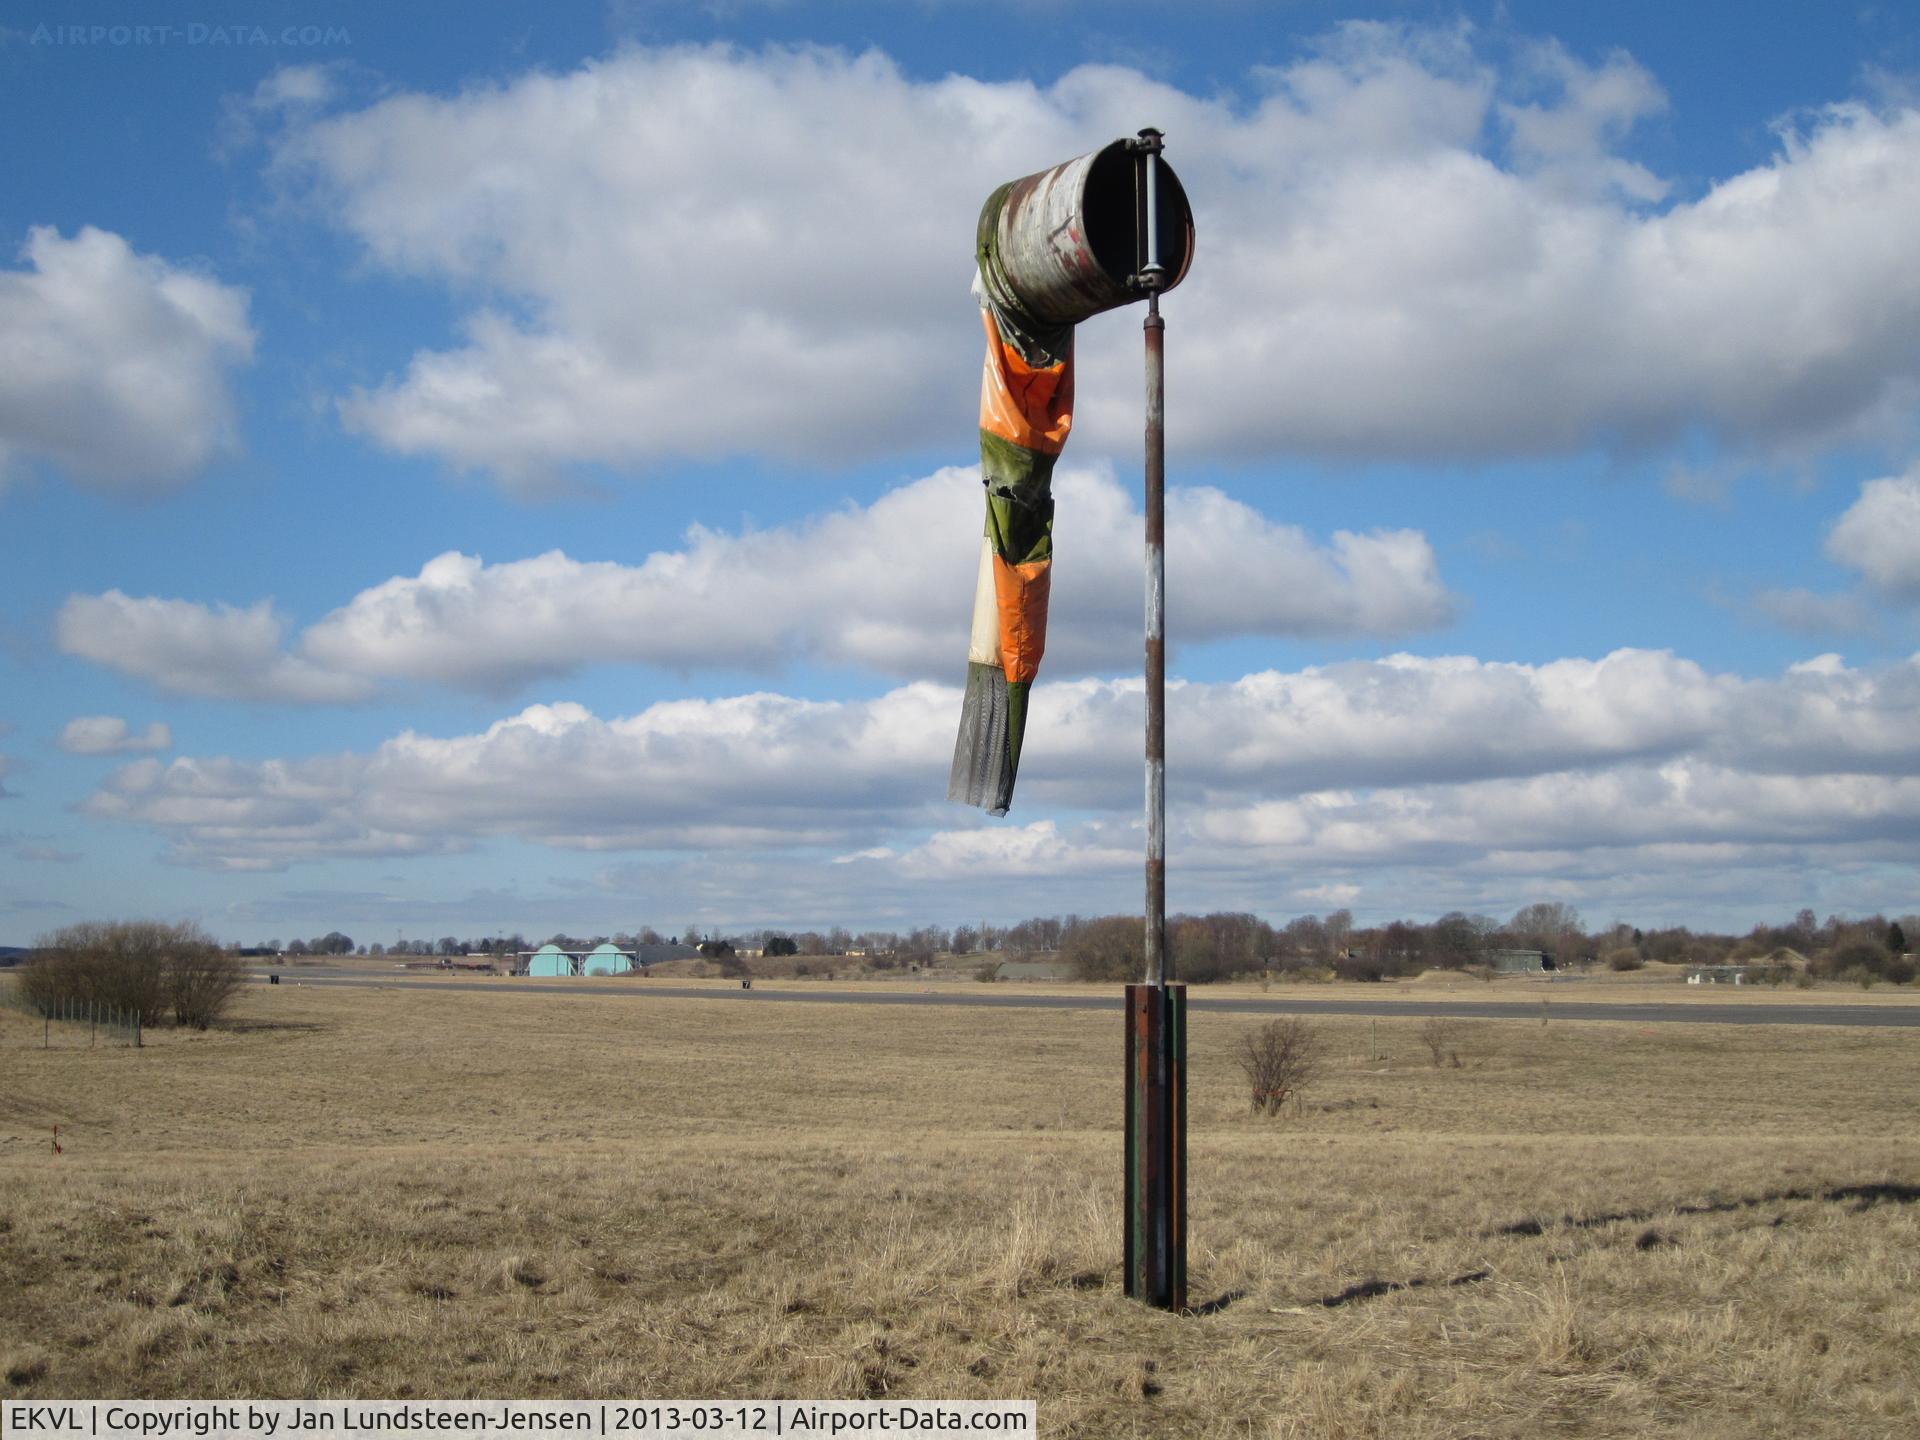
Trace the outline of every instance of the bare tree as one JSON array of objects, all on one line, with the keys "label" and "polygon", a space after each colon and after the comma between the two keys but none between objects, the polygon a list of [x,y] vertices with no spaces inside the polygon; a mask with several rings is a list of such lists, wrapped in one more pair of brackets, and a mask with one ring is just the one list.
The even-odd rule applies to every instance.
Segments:
[{"label": "bare tree", "polygon": [[1061,952],[1062,958],[1073,967],[1076,978],[1093,981],[1123,981],[1136,978],[1141,962],[1141,919],[1136,917],[1111,916],[1088,921],[1076,928]]},{"label": "bare tree", "polygon": [[1311,1023],[1300,1017],[1287,1017],[1241,1035],[1237,1057],[1250,1086],[1253,1110],[1274,1115],[1286,1100],[1303,1092],[1318,1075],[1323,1047],[1321,1035]]},{"label": "bare tree", "polygon": [[1459,1025],[1453,1018],[1434,1016],[1425,1020],[1420,1029],[1420,1038],[1430,1051],[1431,1066],[1438,1068],[1449,1053],[1454,1050],[1458,1043]]},{"label": "bare tree", "polygon": [[1506,927],[1514,945],[1524,948],[1535,948],[1563,960],[1571,960],[1584,951],[1586,943],[1582,920],[1577,909],[1563,902],[1537,902],[1523,907],[1513,916]]},{"label": "bare tree", "polygon": [[177,926],[175,941],[166,957],[164,973],[169,1002],[177,1024],[204,1030],[221,1017],[244,983],[244,974],[238,958],[221,950],[193,926]]},{"label": "bare tree", "polygon": [[145,1025],[157,1023],[166,1009],[165,963],[175,928],[158,922],[132,922],[85,922],[71,925],[39,939],[37,962],[22,980],[23,994],[37,1004],[101,1004],[137,1014]]}]

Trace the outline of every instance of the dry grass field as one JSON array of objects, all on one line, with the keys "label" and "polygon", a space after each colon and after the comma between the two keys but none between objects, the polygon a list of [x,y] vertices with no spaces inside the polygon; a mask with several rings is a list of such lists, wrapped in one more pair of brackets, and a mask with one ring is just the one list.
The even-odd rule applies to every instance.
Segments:
[{"label": "dry grass field", "polygon": [[[1686,985],[1687,965],[1650,963],[1641,971],[1617,974],[1598,967],[1572,975],[1504,975],[1486,981],[1468,972],[1432,970],[1415,977],[1362,985],[1331,980],[1243,979],[1195,987],[1196,999],[1340,1000],[1495,1003],[1526,1007],[1566,1004],[1816,1005],[1920,1007],[1920,985],[1876,984],[1867,990],[1854,983],[1824,980],[1807,985]],[[961,994],[1035,994],[1083,996],[1101,987],[1073,980],[1002,981],[985,988],[974,974],[974,957],[944,957],[942,963],[924,972],[872,968],[863,962],[829,971],[828,962],[815,960],[808,976],[794,976],[794,960],[756,958],[747,961],[757,990],[811,995],[824,991],[930,991]],[[471,983],[475,975],[398,966],[390,959],[349,956],[279,962],[272,967],[291,980],[307,975],[407,980],[408,984]],[[619,986],[736,990],[740,980],[722,976],[714,962],[695,960],[657,964],[645,975],[620,978]],[[538,984],[566,990],[573,980],[517,977],[515,985]]]},{"label": "dry grass field", "polygon": [[1458,1068],[1431,1066],[1415,1019],[1363,1020],[1323,1020],[1331,1061],[1303,1108],[1277,1121],[1251,1116],[1229,1047],[1255,1018],[1196,1013],[1192,1028],[1192,1317],[1153,1314],[1124,1300],[1119,1283],[1120,1016],[589,996],[579,981],[564,995],[277,987],[250,989],[231,1028],[201,1036],[161,1030],[145,1051],[97,1048],[0,1009],[0,1396],[764,1396],[1037,1397],[1045,1436],[1900,1436],[1920,1433],[1920,1031],[1461,1020]]}]

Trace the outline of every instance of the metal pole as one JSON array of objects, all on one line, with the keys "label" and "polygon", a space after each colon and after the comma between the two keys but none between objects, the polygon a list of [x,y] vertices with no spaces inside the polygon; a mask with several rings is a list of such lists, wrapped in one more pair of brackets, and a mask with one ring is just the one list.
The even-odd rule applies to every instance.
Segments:
[{"label": "metal pole", "polygon": [[1149,292],[1149,308],[1143,324],[1146,380],[1145,489],[1145,803],[1146,853],[1145,984],[1158,987],[1170,981],[1173,969],[1165,948],[1165,701],[1163,348],[1164,328],[1156,292]]},{"label": "metal pole", "polygon": [[1165,855],[1164,329],[1157,298],[1166,281],[1158,237],[1160,132],[1149,129],[1134,143],[1138,162],[1138,285],[1147,292],[1148,308],[1143,324],[1145,360],[1145,827],[1144,983],[1127,987],[1127,1054],[1125,1268],[1125,1293],[1157,1307],[1180,1312],[1186,1307],[1185,1102],[1185,986],[1171,983],[1174,967],[1166,946]]},{"label": "metal pole", "polygon": [[1163,985],[1173,978],[1173,966],[1167,962],[1167,567],[1164,560],[1167,531],[1167,450],[1165,446],[1165,322],[1160,315],[1160,292],[1168,277],[1160,258],[1160,131],[1145,129],[1135,144],[1140,158],[1139,283],[1146,292],[1146,319],[1139,324],[1146,347],[1146,688],[1146,984]]},{"label": "metal pole", "polygon": [[1172,977],[1165,944],[1164,506],[1164,323],[1157,300],[1166,276],[1158,248],[1158,168],[1161,134],[1150,129],[1140,132],[1139,283],[1147,289],[1148,310],[1143,322],[1145,364],[1144,505],[1145,531],[1145,805],[1146,849],[1145,984],[1162,986]]}]

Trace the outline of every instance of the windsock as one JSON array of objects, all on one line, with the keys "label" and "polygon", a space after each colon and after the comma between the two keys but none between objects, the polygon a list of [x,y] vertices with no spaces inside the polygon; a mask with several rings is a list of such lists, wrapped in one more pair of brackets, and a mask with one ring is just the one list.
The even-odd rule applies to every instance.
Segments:
[{"label": "windsock", "polygon": [[1071,427],[1073,398],[1073,326],[1042,324],[986,294],[981,295],[986,345],[979,418],[981,468],[986,504],[970,636],[965,698],[947,796],[1003,816],[1010,804],[1026,722],[1028,693],[1044,653],[1052,566],[1052,470]]},{"label": "windsock", "polygon": [[[995,189],[981,210],[976,239],[976,283],[987,342],[978,425],[986,508],[970,635],[965,696],[947,796],[1003,816],[1010,804],[1023,743],[1028,697],[1045,648],[1052,565],[1052,472],[1072,425],[1074,327],[1079,321],[1144,297],[1138,274],[1148,209],[1136,181],[1138,142],[1122,141]],[[1163,164],[1154,223],[1166,277],[1159,288],[1170,289],[1184,277],[1192,252],[1193,217],[1177,178]]]}]

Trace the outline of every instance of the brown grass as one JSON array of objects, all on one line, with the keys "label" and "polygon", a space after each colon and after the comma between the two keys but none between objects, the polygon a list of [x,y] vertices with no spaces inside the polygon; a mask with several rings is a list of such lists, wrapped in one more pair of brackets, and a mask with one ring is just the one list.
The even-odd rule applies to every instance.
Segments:
[{"label": "brown grass", "polygon": [[[1690,966],[1650,962],[1642,971],[1619,975],[1598,967],[1576,975],[1501,975],[1488,981],[1463,971],[1429,970],[1416,977],[1373,983],[1295,979],[1277,973],[1263,980],[1253,977],[1193,987],[1195,999],[1343,1000],[1494,1003],[1534,1008],[1583,1003],[1619,1004],[1912,1006],[1920,1008],[1920,985],[1877,985],[1868,991],[1851,982],[1823,979],[1804,989],[1795,984],[1691,986],[1683,983]],[[853,957],[753,957],[742,962],[753,972],[755,989],[804,993],[917,990],[976,995],[985,989],[1005,994],[1083,995],[1113,988],[1073,980],[1001,981],[984,988],[976,975],[981,966],[1006,956],[943,956],[929,969],[877,968],[873,960]],[[401,972],[409,983],[466,985],[485,976],[408,968],[391,957],[342,956],[263,962],[255,968],[277,970],[296,984],[306,969],[395,979]],[[655,964],[647,974],[621,977],[608,983],[645,989],[648,985],[731,990],[740,988],[740,979],[723,977],[714,961],[694,959]],[[567,992],[578,984],[577,979],[513,977],[514,985],[532,984]],[[806,977],[793,973],[799,964],[809,967]]]},{"label": "brown grass", "polygon": [[1119,1294],[1119,1014],[804,1006],[697,1000],[280,987],[247,993],[235,1028],[200,1036],[160,1031],[149,1050],[41,1048],[39,1026],[0,1010],[0,1395],[1038,1397],[1047,1436],[1887,1436],[1920,1432],[1920,1161],[1911,1142],[1920,1096],[1920,1038],[1912,1030],[1459,1021],[1460,1070],[1431,1068],[1414,1018],[1379,1020],[1376,1060],[1366,1020],[1324,1021],[1329,1065],[1302,1113],[1281,1126],[1249,1114],[1231,1048],[1258,1017],[1192,1017],[1192,1296],[1212,1313],[1178,1319],[1134,1307]]}]

